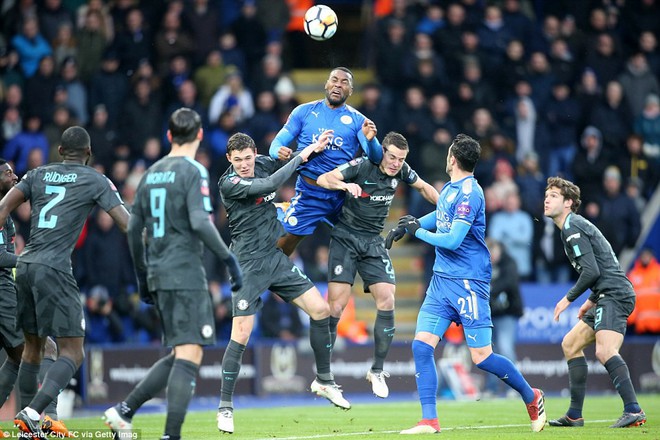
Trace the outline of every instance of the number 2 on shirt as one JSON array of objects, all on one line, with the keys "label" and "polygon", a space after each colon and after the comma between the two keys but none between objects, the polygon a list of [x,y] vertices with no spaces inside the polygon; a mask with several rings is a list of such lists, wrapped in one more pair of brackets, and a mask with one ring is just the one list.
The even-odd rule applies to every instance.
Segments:
[{"label": "number 2 on shirt", "polygon": [[41,210],[39,215],[38,226],[39,228],[50,229],[54,229],[57,224],[58,216],[53,214],[47,219],[48,212],[64,199],[66,192],[66,188],[58,186],[48,185],[45,188],[45,194],[55,194],[56,196],[49,201]]}]

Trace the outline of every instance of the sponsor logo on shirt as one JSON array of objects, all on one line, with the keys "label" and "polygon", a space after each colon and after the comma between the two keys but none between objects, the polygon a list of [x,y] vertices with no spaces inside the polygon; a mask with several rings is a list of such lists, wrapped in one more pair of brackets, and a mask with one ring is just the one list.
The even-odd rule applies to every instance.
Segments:
[{"label": "sponsor logo on shirt", "polygon": [[213,334],[213,330],[211,326],[207,324],[208,325],[204,325],[201,329],[201,334],[205,339],[210,338]]},{"label": "sponsor logo on shirt", "polygon": [[244,299],[242,299],[238,301],[237,305],[237,309],[242,310],[242,311],[247,310],[247,309],[249,305],[248,301]]},{"label": "sponsor logo on shirt", "polygon": [[471,210],[470,206],[466,203],[462,203],[458,205],[457,210],[458,215],[465,216],[469,215],[471,211]]}]

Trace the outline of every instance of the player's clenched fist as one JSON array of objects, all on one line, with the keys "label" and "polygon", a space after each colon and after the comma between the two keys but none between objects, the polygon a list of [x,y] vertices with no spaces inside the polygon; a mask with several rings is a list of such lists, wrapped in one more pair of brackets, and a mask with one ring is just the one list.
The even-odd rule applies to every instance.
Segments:
[{"label": "player's clenched fist", "polygon": [[368,141],[370,141],[376,136],[377,132],[377,128],[374,122],[366,118],[362,125],[362,131]]}]

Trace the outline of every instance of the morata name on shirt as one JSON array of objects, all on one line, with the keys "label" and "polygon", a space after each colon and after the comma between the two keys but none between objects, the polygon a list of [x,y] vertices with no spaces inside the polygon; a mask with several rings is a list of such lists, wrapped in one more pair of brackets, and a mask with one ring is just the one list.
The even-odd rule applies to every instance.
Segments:
[{"label": "morata name on shirt", "polygon": [[176,173],[175,171],[166,171],[162,172],[156,172],[148,174],[146,178],[146,184],[148,185],[168,183],[175,183]]}]

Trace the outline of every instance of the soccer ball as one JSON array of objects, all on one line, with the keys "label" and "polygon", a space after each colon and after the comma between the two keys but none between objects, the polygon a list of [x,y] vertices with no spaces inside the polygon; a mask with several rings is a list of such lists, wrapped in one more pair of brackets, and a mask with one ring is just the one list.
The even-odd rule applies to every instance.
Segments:
[{"label": "soccer ball", "polygon": [[304,28],[306,33],[313,39],[319,41],[329,40],[336,32],[338,24],[337,16],[331,8],[325,5],[315,5],[307,10],[304,17]]}]

